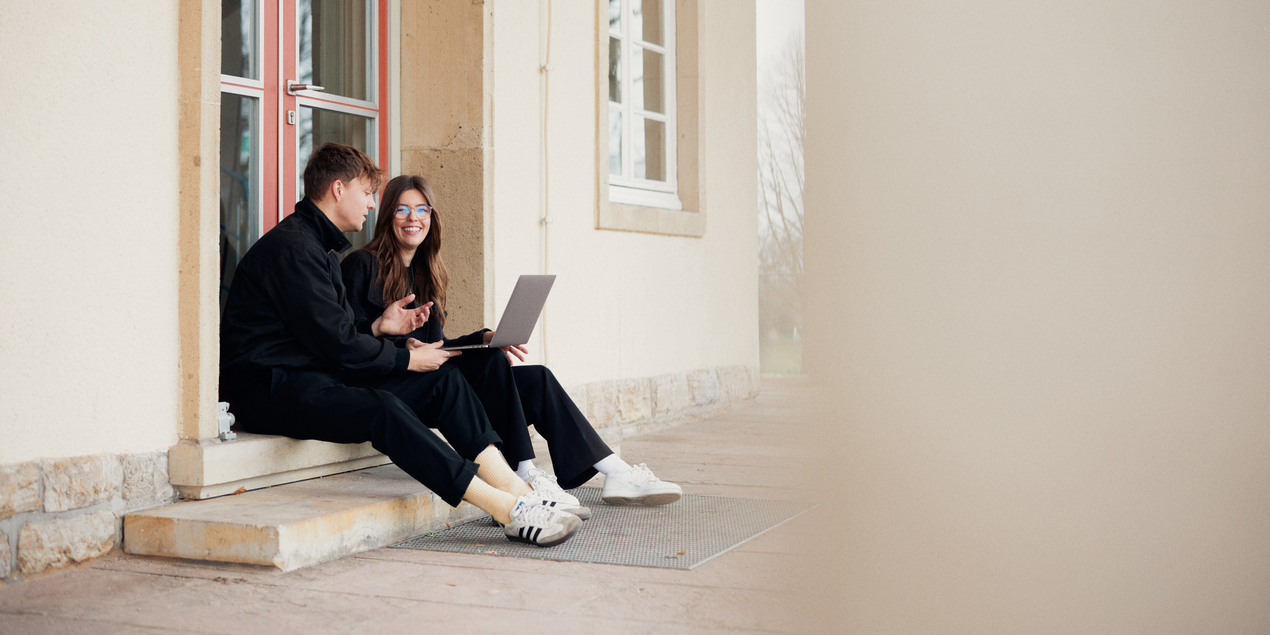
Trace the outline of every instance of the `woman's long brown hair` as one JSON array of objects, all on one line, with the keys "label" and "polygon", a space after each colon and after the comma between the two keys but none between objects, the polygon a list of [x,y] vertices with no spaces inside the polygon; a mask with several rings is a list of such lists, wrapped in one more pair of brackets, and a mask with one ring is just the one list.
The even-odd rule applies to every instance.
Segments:
[{"label": "woman's long brown hair", "polygon": [[372,253],[376,258],[378,265],[376,284],[382,284],[384,307],[408,295],[411,286],[407,269],[401,258],[401,248],[393,228],[393,220],[400,196],[406,191],[415,190],[422,194],[427,204],[433,207],[428,233],[413,257],[414,273],[413,288],[416,295],[415,301],[419,306],[431,300],[434,304],[430,312],[437,314],[443,325],[445,321],[446,292],[448,285],[448,271],[440,254],[442,234],[442,225],[430,185],[423,177],[415,175],[401,175],[390,180],[385,188],[374,230],[374,237],[362,250]]}]

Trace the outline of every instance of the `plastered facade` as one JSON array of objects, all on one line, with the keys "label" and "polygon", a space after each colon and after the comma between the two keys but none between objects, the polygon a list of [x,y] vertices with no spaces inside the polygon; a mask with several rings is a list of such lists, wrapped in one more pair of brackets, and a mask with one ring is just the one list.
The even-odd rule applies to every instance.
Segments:
[{"label": "plastered facade", "polygon": [[[520,274],[545,272],[559,275],[532,343],[533,361],[548,363],[564,384],[651,376],[705,367],[758,366],[756,294],[756,115],[753,4],[703,2],[700,7],[699,60],[680,59],[680,67],[696,64],[702,76],[703,179],[709,193],[703,211],[706,228],[701,238],[597,229],[597,98],[598,84],[596,44],[598,3],[576,2],[494,3],[493,37],[493,308],[501,312]],[[551,70],[542,75],[549,54]]]},{"label": "plastered facade", "polygon": [[178,74],[177,67],[178,9],[174,3],[114,2],[108,10],[95,4],[72,2],[10,4],[0,28],[0,59],[5,59],[0,108],[6,119],[5,133],[0,136],[0,167],[6,196],[0,210],[9,233],[0,273],[0,466],[44,457],[161,451],[175,443],[178,432]]}]

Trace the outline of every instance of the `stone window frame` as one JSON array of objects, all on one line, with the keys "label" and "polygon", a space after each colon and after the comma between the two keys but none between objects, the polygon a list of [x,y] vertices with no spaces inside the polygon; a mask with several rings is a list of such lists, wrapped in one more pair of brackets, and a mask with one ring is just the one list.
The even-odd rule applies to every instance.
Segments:
[{"label": "stone window frame", "polygon": [[702,103],[702,77],[699,54],[701,15],[701,3],[697,0],[677,0],[674,7],[676,64],[675,87],[676,148],[675,165],[679,198],[682,208],[678,210],[614,202],[610,201],[608,130],[609,104],[608,100],[609,28],[607,0],[599,0],[597,4],[596,34],[596,146],[597,202],[596,225],[598,229],[693,237],[701,237],[705,235],[704,125]]}]

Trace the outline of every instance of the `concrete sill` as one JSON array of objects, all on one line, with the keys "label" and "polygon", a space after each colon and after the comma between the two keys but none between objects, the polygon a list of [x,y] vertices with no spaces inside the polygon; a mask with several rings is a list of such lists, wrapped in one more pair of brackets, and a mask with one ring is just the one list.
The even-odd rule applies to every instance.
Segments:
[{"label": "concrete sill", "polygon": [[205,499],[233,493],[241,489],[250,490],[387,464],[391,460],[373,449],[370,444],[337,444],[307,440],[297,440],[284,437],[238,433],[237,440],[225,442],[214,439],[183,441],[169,450],[169,468],[172,485],[187,499]]}]

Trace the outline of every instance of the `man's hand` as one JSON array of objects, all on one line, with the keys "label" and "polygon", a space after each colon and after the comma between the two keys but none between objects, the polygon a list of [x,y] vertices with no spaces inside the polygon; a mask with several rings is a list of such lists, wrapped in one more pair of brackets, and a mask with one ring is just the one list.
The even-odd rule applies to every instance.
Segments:
[{"label": "man's hand", "polygon": [[[527,347],[520,345],[513,345],[511,346],[499,347],[506,355],[510,364],[515,365],[515,357],[523,362],[526,358],[528,352]],[[483,343],[487,345],[491,342],[494,335],[494,331],[489,331],[483,334]]]},{"label": "man's hand", "polygon": [[411,337],[407,342],[407,348],[410,354],[410,359],[408,370],[418,372],[428,372],[436,370],[451,357],[461,355],[462,351],[449,351],[439,350],[444,343],[440,341],[429,344],[425,344]]},{"label": "man's hand", "polygon": [[430,309],[433,303],[429,302],[413,310],[405,307],[414,300],[415,294],[410,294],[400,300],[389,305],[382,314],[372,325],[372,334],[377,337],[383,335],[405,335],[424,325],[430,316]]}]

